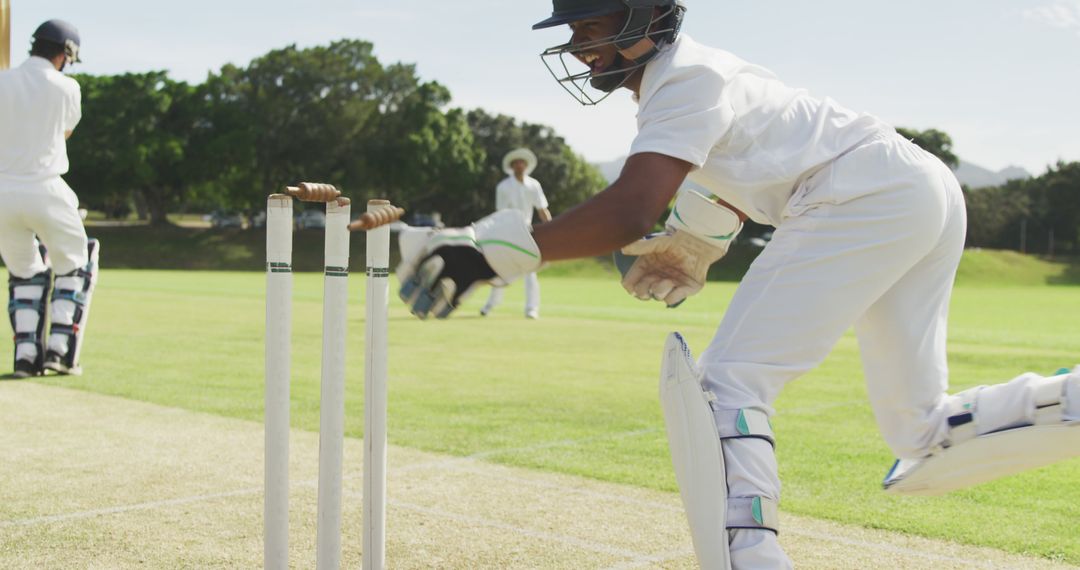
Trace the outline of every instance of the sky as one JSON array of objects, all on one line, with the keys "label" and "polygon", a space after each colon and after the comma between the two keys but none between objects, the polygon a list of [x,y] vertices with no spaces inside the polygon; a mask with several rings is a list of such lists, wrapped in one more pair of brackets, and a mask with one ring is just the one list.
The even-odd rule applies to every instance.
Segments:
[{"label": "sky", "polygon": [[[1080,0],[786,0],[688,0],[684,31],[699,42],[728,51],[772,70],[786,83],[835,100],[853,110],[872,113],[895,126],[942,129],[953,138],[956,155],[994,171],[1016,164],[1037,175],[1058,160],[1080,161]],[[98,74],[168,70],[172,78],[197,83],[226,63],[242,65],[269,50],[295,44],[303,48],[347,37],[371,41],[381,63],[414,62],[421,79],[439,81],[451,90],[454,106],[484,109],[551,126],[580,154],[594,163],[625,156],[636,130],[635,106],[625,89],[595,107],[582,107],[555,83],[537,54],[569,37],[565,27],[534,32],[529,27],[552,12],[550,0],[308,0],[303,2],[276,0],[13,0],[13,65],[21,61],[35,26],[49,18],[67,19],[80,29],[84,62],[76,71]]]}]

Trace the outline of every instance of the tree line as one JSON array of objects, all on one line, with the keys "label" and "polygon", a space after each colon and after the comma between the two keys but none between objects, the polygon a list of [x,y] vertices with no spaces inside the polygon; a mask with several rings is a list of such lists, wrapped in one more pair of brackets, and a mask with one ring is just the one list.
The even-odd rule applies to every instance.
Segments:
[{"label": "tree line", "polygon": [[[1059,161],[1049,167],[1046,173],[1034,178],[1011,180],[1000,186],[974,189],[964,187],[968,218],[967,246],[1014,250],[1049,255],[1061,254],[1072,255],[1080,254],[1080,162]],[[951,138],[944,132],[934,129],[922,131],[899,128],[900,133],[954,168],[960,163],[953,151]]]},{"label": "tree line", "polygon": [[602,175],[572,150],[550,127],[520,122],[508,117],[450,107],[451,93],[437,82],[420,80],[413,65],[399,63],[384,65],[374,56],[371,42],[343,40],[328,45],[302,49],[292,46],[272,51],[243,66],[227,65],[197,86],[171,79],[164,71],[103,76],[77,75],[83,91],[83,120],[68,143],[72,166],[67,178],[85,206],[119,218],[136,211],[153,224],[168,224],[168,212],[203,212],[219,207],[251,212],[263,209],[266,196],[285,185],[307,180],[333,183],[358,204],[375,197],[388,198],[414,212],[439,212],[448,224],[465,224],[491,211],[504,153],[518,146],[529,146],[540,159],[534,176],[543,181],[554,211],[561,211],[604,188]]},{"label": "tree line", "polygon": [[[462,225],[487,214],[493,207],[493,188],[502,177],[501,158],[509,149],[527,145],[540,157],[534,176],[543,183],[556,215],[606,187],[601,173],[577,154],[548,126],[520,122],[508,116],[450,107],[451,94],[443,84],[418,78],[414,64],[383,64],[374,56],[371,42],[343,40],[302,50],[292,46],[271,51],[244,66],[226,65],[197,86],[171,79],[164,71],[103,76],[77,75],[83,91],[83,120],[68,145],[72,166],[67,178],[85,206],[119,218],[136,211],[153,224],[167,224],[169,212],[205,212],[219,207],[255,213],[264,207],[265,196],[288,184],[310,179],[335,184],[358,204],[371,198],[388,198],[414,212],[440,212],[447,225]],[[1059,162],[1038,178],[1014,180],[995,188],[965,189],[969,218],[968,246],[1022,250],[1037,253],[1080,254],[1080,163]],[[958,163],[949,135],[938,130],[897,130],[954,168]]]}]

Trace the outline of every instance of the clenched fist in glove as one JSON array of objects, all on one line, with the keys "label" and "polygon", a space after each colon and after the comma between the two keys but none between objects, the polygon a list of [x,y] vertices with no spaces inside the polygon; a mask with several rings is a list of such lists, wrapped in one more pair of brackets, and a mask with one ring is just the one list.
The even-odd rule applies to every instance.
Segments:
[{"label": "clenched fist in glove", "polygon": [[695,191],[687,190],[680,194],[665,225],[665,231],[649,235],[624,247],[615,258],[623,274],[622,285],[631,295],[643,300],[655,299],[665,302],[667,306],[673,308],[704,287],[708,267],[727,253],[730,244],[742,227],[742,222],[737,212]]},{"label": "clenched fist in glove", "polygon": [[531,227],[524,222],[519,212],[511,210],[502,210],[484,218],[465,228],[434,230],[409,228],[402,231],[398,239],[402,261],[396,270],[401,285],[399,295],[416,317],[425,318],[432,314],[439,318],[446,318],[478,284],[490,283],[497,286],[504,286],[518,277],[537,270],[541,263],[539,250],[531,234]]}]

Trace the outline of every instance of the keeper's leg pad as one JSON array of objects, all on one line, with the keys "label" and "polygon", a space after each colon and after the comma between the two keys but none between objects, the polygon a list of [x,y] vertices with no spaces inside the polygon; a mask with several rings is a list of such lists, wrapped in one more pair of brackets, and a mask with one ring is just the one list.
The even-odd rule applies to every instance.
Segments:
[{"label": "keeper's leg pad", "polygon": [[52,270],[46,270],[27,279],[19,278],[9,274],[9,297],[8,310],[15,341],[14,360],[24,359],[32,361],[36,370],[41,371],[45,352],[45,331],[47,320],[49,299],[52,288]]},{"label": "keeper's leg pad", "polygon": [[777,532],[778,526],[777,502],[765,497],[747,497],[729,498],[722,441],[729,438],[762,437],[772,442],[772,433],[765,413],[752,410],[714,410],[712,393],[704,389],[690,351],[681,335],[671,332],[665,345],[660,382],[660,399],[663,410],[673,465],[690,528],[695,551],[700,568],[731,569],[728,529],[759,529]]},{"label": "keeper's leg pad", "polygon": [[924,458],[916,460],[898,460],[885,478],[884,487],[889,492],[912,495],[936,495],[979,484],[1080,455],[1080,365],[1071,371],[1049,377],[1028,373],[1002,384],[972,388],[949,397],[949,431],[945,441]]},{"label": "keeper's leg pad", "polygon": [[67,274],[57,276],[52,297],[52,321],[49,332],[48,347],[49,354],[59,355],[59,362],[51,361],[45,363],[46,367],[56,371],[68,374],[80,374],[79,358],[87,324],[92,296],[99,273],[99,241],[95,239],[88,239],[88,262],[84,267]]}]

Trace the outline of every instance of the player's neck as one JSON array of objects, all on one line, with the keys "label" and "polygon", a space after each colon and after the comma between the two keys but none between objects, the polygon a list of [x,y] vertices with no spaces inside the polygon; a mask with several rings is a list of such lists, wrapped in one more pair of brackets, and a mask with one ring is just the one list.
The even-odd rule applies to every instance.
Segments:
[{"label": "player's neck", "polygon": [[640,91],[643,73],[644,68],[640,68],[633,71],[630,76],[623,85],[623,87],[632,91],[635,96],[640,96]]},{"label": "player's neck", "polygon": [[525,173],[519,174],[516,173],[513,175],[515,179],[522,183],[523,183],[525,179]]}]

